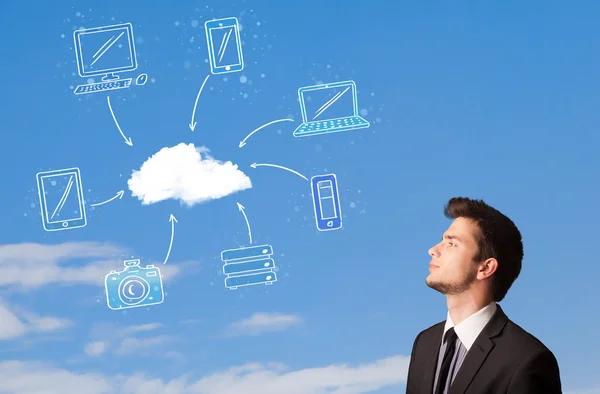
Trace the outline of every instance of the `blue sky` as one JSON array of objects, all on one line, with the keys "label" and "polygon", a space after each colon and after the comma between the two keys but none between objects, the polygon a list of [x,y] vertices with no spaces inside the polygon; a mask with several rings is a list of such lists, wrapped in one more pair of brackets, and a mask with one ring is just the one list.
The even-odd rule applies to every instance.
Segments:
[{"label": "blue sky", "polygon": [[[558,356],[565,393],[600,393],[599,369],[598,304],[596,252],[600,169],[598,100],[600,52],[597,27],[600,5],[589,0],[575,7],[559,1],[466,5],[365,2],[288,1],[280,10],[271,1],[153,2],[139,1],[68,2],[60,0],[39,7],[11,0],[1,3],[4,81],[1,107],[4,179],[0,256],[0,393],[77,392],[81,394],[128,393],[193,393],[388,394],[403,391],[411,345],[418,332],[446,318],[445,298],[425,286],[429,249],[451,223],[442,216],[443,205],[454,195],[482,198],[511,217],[523,232],[525,251],[523,272],[502,304],[509,317],[544,342]],[[251,180],[252,188],[190,206],[175,198],[144,205],[129,189],[127,180],[156,152],[182,143],[207,148],[215,160],[232,163]],[[72,35],[76,28],[102,26],[124,22],[133,23],[139,67],[122,77],[149,76],[147,84],[110,93],[111,106],[122,131],[134,146],[125,144],[107,106],[106,92],[76,96],[71,89],[87,81],[78,75]],[[354,79],[358,89],[358,107],[372,125],[367,129],[301,138],[291,136],[302,120],[296,91],[303,86]],[[88,220],[86,227],[54,232],[43,231],[35,173],[71,167],[80,168]],[[166,298],[161,305],[117,311],[107,308],[103,277],[133,257],[160,267]],[[226,290],[220,252],[249,244],[247,224],[236,203],[244,205],[254,244],[272,244],[279,277],[277,283]],[[204,28],[206,20],[234,16],[240,20],[245,70],[209,78],[196,106],[194,132],[189,129],[197,93],[210,70]],[[291,172],[275,167],[249,167],[253,162],[284,166],[307,177],[334,172],[338,180],[344,226],[338,231],[320,232],[316,229],[309,182]],[[295,120],[271,125],[253,134],[241,149],[238,143],[259,126],[285,117]],[[89,206],[110,199],[123,189],[124,197],[96,207]],[[176,218],[172,248],[165,264],[172,234],[171,215]]]}]

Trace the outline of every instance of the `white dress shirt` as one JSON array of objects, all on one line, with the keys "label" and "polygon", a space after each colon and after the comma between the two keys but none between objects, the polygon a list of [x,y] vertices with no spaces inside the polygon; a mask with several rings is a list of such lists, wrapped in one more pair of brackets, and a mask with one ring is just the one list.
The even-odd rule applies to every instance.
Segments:
[{"label": "white dress shirt", "polygon": [[448,312],[443,334],[444,336],[449,328],[454,327],[456,333],[459,339],[468,351],[487,323],[489,322],[496,311],[497,307],[495,302],[491,302],[491,303],[456,325],[455,325],[450,316],[450,313]]},{"label": "white dress shirt", "polygon": [[459,323],[455,325],[448,311],[447,318],[442,336],[442,344],[440,349],[436,371],[434,385],[434,394],[440,371],[443,358],[447,345],[446,343],[443,343],[443,339],[447,331],[453,327],[457,336],[456,350],[451,362],[449,376],[444,389],[443,394],[447,393],[469,350],[483,329],[491,319],[496,311],[497,307],[496,302],[491,303]]}]

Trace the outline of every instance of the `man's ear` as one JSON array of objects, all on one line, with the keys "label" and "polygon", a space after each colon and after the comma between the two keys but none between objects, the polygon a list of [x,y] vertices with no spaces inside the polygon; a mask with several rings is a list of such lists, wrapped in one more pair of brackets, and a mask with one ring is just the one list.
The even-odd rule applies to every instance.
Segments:
[{"label": "man's ear", "polygon": [[498,267],[498,263],[496,259],[494,258],[488,258],[479,264],[479,266],[477,274],[477,278],[481,280],[482,279],[486,279],[492,276],[496,271]]}]

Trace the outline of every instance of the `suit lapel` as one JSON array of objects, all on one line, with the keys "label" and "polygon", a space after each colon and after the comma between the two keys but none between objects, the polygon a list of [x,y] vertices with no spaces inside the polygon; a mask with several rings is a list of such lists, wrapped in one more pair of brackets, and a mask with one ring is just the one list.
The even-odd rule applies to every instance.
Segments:
[{"label": "suit lapel", "polygon": [[476,375],[485,360],[494,347],[493,337],[499,335],[508,319],[498,304],[497,309],[494,315],[477,338],[468,352],[449,390],[449,394],[463,394],[466,390]]},{"label": "suit lapel", "polygon": [[428,343],[427,353],[424,357],[430,361],[427,364],[421,387],[421,394],[432,394],[433,392],[435,375],[442,338],[445,322],[441,322],[433,332],[436,339]]}]

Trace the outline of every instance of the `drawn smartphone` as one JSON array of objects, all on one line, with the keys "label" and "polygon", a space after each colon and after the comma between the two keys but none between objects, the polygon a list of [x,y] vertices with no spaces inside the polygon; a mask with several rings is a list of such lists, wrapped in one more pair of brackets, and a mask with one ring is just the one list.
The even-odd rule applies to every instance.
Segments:
[{"label": "drawn smartphone", "polygon": [[81,178],[79,168],[70,168],[66,169],[41,172],[36,175],[37,179],[38,190],[43,227],[47,231],[56,231],[84,227],[87,223]]},{"label": "drawn smartphone", "polygon": [[205,22],[205,31],[207,40],[211,72],[214,74],[221,74],[241,71],[244,67],[241,40],[238,20],[234,17],[213,20]]},{"label": "drawn smartphone", "polygon": [[311,178],[312,192],[317,230],[324,231],[335,230],[342,227],[341,209],[336,174],[317,175]]}]

